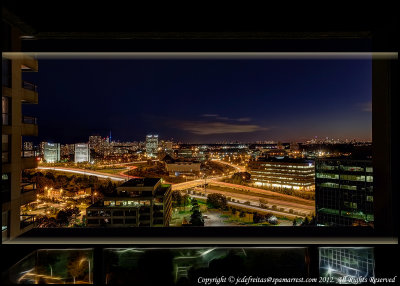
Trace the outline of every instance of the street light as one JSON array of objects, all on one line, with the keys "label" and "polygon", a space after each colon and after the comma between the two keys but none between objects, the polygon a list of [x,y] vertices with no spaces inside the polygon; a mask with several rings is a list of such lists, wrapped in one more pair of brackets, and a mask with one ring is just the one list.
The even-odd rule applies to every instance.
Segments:
[{"label": "street light", "polygon": [[92,204],[94,204],[94,197],[97,196],[97,192],[93,192],[95,193],[92,193]]}]

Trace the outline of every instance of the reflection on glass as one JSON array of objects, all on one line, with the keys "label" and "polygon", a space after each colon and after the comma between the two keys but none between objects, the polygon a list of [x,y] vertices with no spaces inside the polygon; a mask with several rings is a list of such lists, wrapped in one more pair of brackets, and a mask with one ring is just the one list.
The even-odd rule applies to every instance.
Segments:
[{"label": "reflection on glass", "polygon": [[14,284],[93,284],[93,249],[41,249],[36,251],[35,251],[23,259],[7,271],[8,282]]},{"label": "reflection on glass", "polygon": [[271,276],[294,277],[307,277],[306,248],[210,248],[147,249],[139,248],[110,248],[104,250],[104,279],[106,284],[153,285],[197,285],[200,277],[242,276],[265,277]]},{"label": "reflection on glass", "polygon": [[327,278],[322,282],[344,284],[359,284],[368,281],[369,278],[374,277],[374,257],[373,248],[364,247],[346,248],[322,247],[319,250],[319,270],[321,279]]}]

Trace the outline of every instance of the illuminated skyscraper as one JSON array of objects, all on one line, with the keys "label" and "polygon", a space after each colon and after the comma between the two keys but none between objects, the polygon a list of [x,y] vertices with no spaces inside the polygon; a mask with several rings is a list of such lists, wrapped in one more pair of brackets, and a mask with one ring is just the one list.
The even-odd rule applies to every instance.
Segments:
[{"label": "illuminated skyscraper", "polygon": [[158,142],[158,135],[147,135],[146,138],[146,152],[148,157],[155,157],[157,156]]},{"label": "illuminated skyscraper", "polygon": [[75,145],[75,163],[84,162],[89,162],[90,160],[90,153],[89,144],[83,143],[78,143],[76,144]]},{"label": "illuminated skyscraper", "polygon": [[60,143],[50,143],[46,142],[44,146],[44,158],[45,162],[49,163],[53,163],[61,161],[60,160]]}]

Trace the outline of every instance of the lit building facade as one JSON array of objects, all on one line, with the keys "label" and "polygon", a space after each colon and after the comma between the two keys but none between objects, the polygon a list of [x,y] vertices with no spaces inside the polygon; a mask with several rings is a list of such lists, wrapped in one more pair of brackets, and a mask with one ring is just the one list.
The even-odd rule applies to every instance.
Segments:
[{"label": "lit building facade", "polygon": [[24,142],[23,147],[23,155],[26,156],[32,157],[37,155],[37,153],[34,147],[33,142]]},{"label": "lit building facade", "polygon": [[193,156],[193,150],[190,148],[182,148],[177,151],[177,156],[183,158],[192,158]]},{"label": "lit building facade", "polygon": [[315,164],[316,174],[316,212],[317,224],[322,225],[342,226],[359,225],[373,225],[374,218],[373,211],[373,169],[371,160],[352,160],[335,158],[337,159],[317,159]]},{"label": "lit building facade", "polygon": [[23,181],[22,174],[23,169],[31,169],[37,167],[37,159],[32,149],[25,151],[28,145],[23,145],[23,136],[38,136],[38,123],[35,117],[26,116],[22,114],[22,104],[38,104],[38,95],[37,86],[23,80],[22,72],[26,71],[31,72],[38,72],[38,63],[36,59],[20,52],[21,48],[20,37],[24,35],[16,28],[11,26],[3,19],[3,40],[2,44],[3,48],[2,59],[2,178],[1,191],[2,213],[2,241],[10,240],[33,228],[34,224],[34,217],[29,215],[21,215],[21,206],[36,200],[36,184]]},{"label": "lit building facade", "polygon": [[60,161],[60,152],[61,148],[60,147],[60,143],[52,143],[46,142],[44,145],[44,161],[48,163],[55,163]]},{"label": "lit building facade", "polygon": [[44,153],[44,147],[47,142],[42,141],[42,142],[39,143],[39,154],[43,159]]},{"label": "lit building facade", "polygon": [[89,144],[83,143],[79,143],[75,144],[75,155],[74,159],[75,163],[86,162],[90,162],[90,153]]},{"label": "lit building facade", "polygon": [[248,165],[248,171],[251,175],[252,182],[257,186],[276,188],[283,188],[296,190],[311,191],[315,190],[315,183],[314,162],[301,159],[283,158],[282,159],[274,158],[259,157],[256,161],[250,161]]},{"label": "lit building facade", "polygon": [[160,145],[161,149],[164,154],[169,154],[167,155],[173,156],[173,142],[171,141],[161,141]]},{"label": "lit building facade", "polygon": [[158,135],[147,135],[146,138],[146,152],[148,157],[157,157],[158,147]]},{"label": "lit building facade", "polygon": [[180,161],[178,160],[173,162],[167,163],[165,165],[166,169],[168,172],[170,176],[188,175],[191,176],[195,175],[199,175],[200,171],[201,163],[196,161]]},{"label": "lit building facade", "polygon": [[74,155],[75,148],[75,144],[64,144],[66,145],[61,145],[60,148],[61,148],[60,151],[61,157],[69,157],[70,155]]},{"label": "lit building facade", "polygon": [[91,149],[97,148],[101,146],[103,140],[101,136],[93,135],[94,136],[89,136],[89,144]]},{"label": "lit building facade", "polygon": [[142,226],[153,227],[158,227],[169,226],[172,213],[171,185],[162,183],[160,178],[143,178],[141,179],[132,179],[124,183],[118,187],[116,195],[112,197],[107,197],[86,209],[87,217],[87,226],[92,227],[98,227],[102,226],[111,227],[138,227]]}]

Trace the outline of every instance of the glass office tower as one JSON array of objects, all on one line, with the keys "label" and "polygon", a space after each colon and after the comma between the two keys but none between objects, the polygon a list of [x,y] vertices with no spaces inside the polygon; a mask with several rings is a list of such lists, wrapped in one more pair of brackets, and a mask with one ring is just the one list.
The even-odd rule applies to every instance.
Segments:
[{"label": "glass office tower", "polygon": [[373,226],[374,217],[373,212],[373,169],[371,160],[353,160],[338,158],[336,159],[319,159],[315,161],[316,183],[316,216],[318,225],[343,226],[359,225],[366,226]]},{"label": "glass office tower", "polygon": [[89,144],[83,143],[78,143],[76,144],[75,145],[75,157],[74,159],[75,163],[84,162],[89,162],[90,160],[90,155]]},{"label": "glass office tower", "polygon": [[146,152],[148,157],[155,157],[157,156],[158,142],[158,135],[147,135],[146,138]]},{"label": "glass office tower", "polygon": [[53,163],[61,161],[60,160],[60,143],[50,143],[46,142],[44,145],[44,158],[45,162],[49,163]]}]

